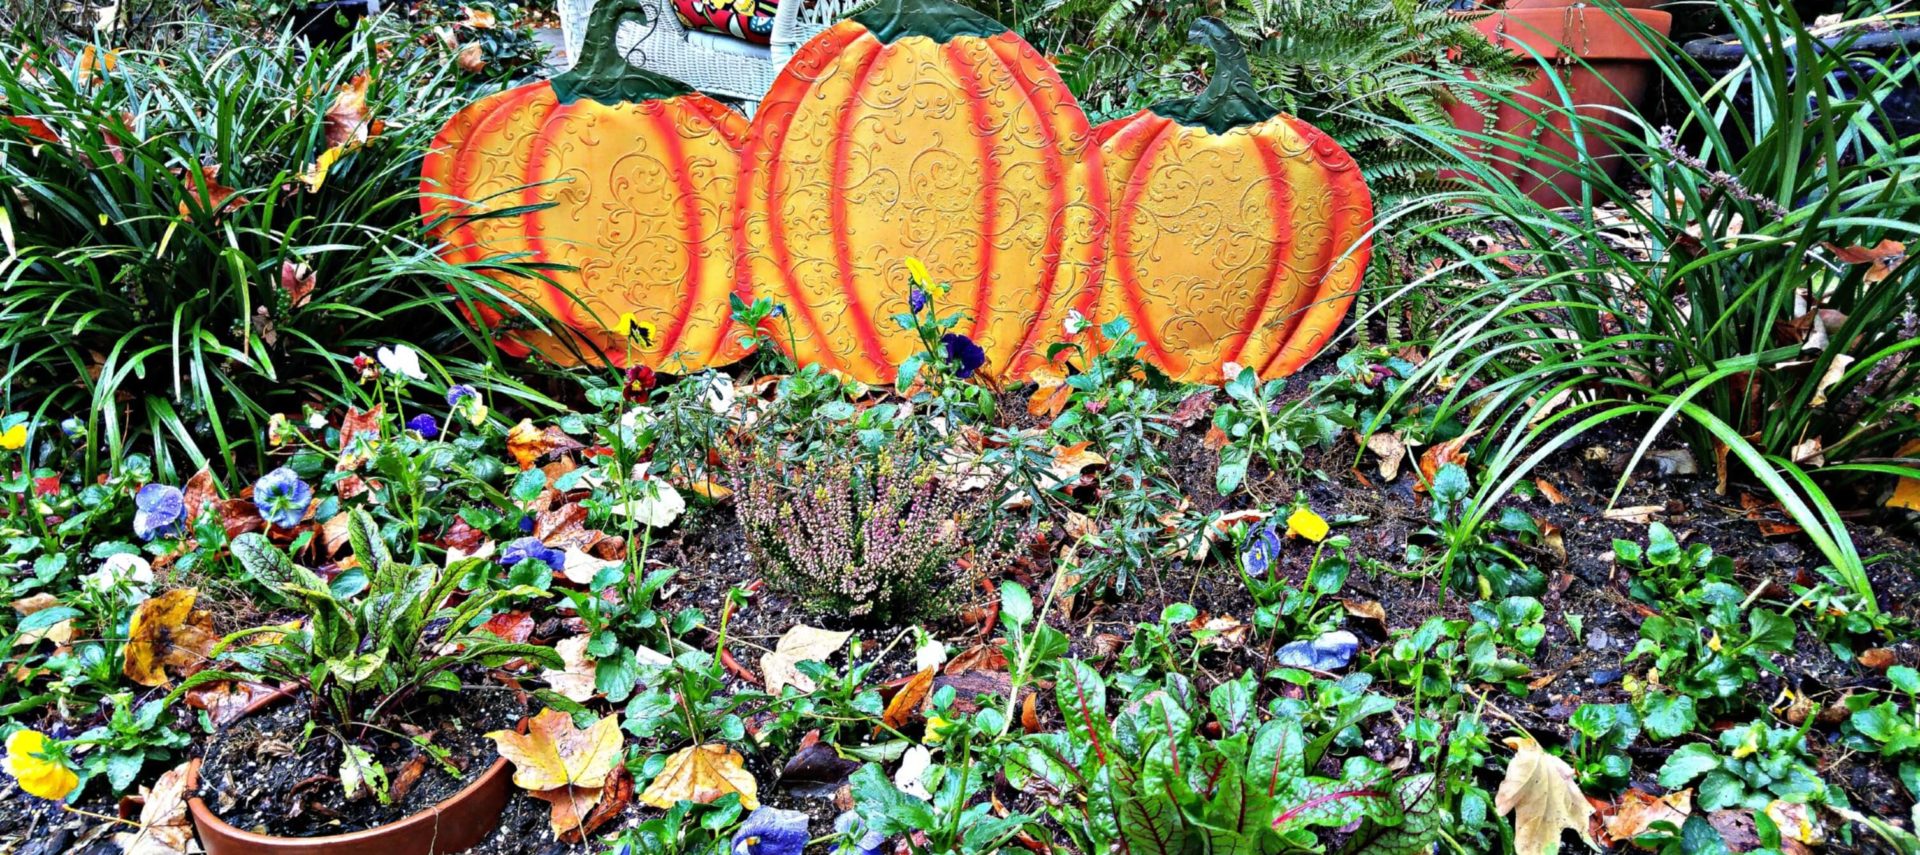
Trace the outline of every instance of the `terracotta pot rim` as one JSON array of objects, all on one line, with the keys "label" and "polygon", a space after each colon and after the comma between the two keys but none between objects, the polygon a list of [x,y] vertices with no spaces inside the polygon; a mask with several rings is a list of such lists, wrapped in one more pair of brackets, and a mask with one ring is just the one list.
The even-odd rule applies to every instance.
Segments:
[{"label": "terracotta pot rim", "polygon": [[205,836],[207,827],[215,830],[219,835],[264,851],[289,852],[324,852],[338,845],[370,842],[390,836],[399,837],[419,826],[433,823],[452,806],[478,796],[509,774],[508,761],[503,757],[496,757],[493,763],[474,780],[454,794],[432,806],[400,819],[368,829],[318,837],[281,837],[259,834],[237,828],[225,822],[208,807],[202,797],[190,798],[188,805],[196,827],[196,836]]}]

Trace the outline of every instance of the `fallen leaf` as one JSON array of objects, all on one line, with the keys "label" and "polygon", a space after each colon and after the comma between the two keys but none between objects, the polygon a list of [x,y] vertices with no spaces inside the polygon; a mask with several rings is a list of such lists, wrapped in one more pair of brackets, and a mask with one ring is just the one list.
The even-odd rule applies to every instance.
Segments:
[{"label": "fallen leaf", "polygon": [[1515,831],[1514,848],[1516,855],[1545,855],[1559,851],[1563,831],[1572,830],[1591,848],[1598,849],[1587,828],[1593,809],[1578,786],[1572,769],[1562,760],[1546,752],[1530,737],[1514,737],[1504,741],[1517,752],[1510,761],[1504,778],[1495,796],[1496,814],[1502,816],[1512,814]]},{"label": "fallen leaf", "polygon": [[1868,284],[1876,284],[1885,280],[1906,258],[1906,248],[1903,243],[1889,239],[1883,239],[1875,247],[1867,248],[1855,246],[1843,247],[1830,243],[1825,244],[1839,263],[1853,265],[1872,265],[1863,278]]},{"label": "fallen leaf", "polygon": [[[216,218],[225,210],[229,200],[236,208],[247,203],[247,199],[236,195],[238,191],[219,183],[220,165],[199,167],[199,180],[188,179],[183,182],[187,193],[200,202],[200,207],[213,213]],[[185,201],[181,201],[177,207],[179,215],[191,223],[192,207]]]},{"label": "fallen leaf", "polygon": [[765,677],[765,689],[768,694],[778,695],[782,686],[792,685],[805,694],[813,692],[816,687],[813,680],[798,670],[798,663],[805,661],[824,662],[842,647],[851,636],[851,632],[835,632],[800,624],[788,630],[777,642],[775,650],[761,657],[762,671]]},{"label": "fallen leaf", "polygon": [[1073,390],[1066,383],[1066,375],[1050,367],[1041,367],[1031,372],[1031,379],[1038,385],[1028,401],[1028,411],[1030,415],[1051,419],[1059,416],[1071,398]]},{"label": "fallen leaf", "polygon": [[1475,432],[1469,432],[1453,439],[1432,446],[1420,455],[1418,465],[1420,477],[1414,486],[1415,492],[1425,492],[1440,469],[1449,464],[1455,464],[1465,468],[1470,460],[1463,449]]},{"label": "fallen leaf", "polygon": [[819,741],[817,730],[809,733],[794,756],[783,767],[778,782],[778,787],[791,790],[803,797],[829,797],[846,783],[849,776],[860,767],[860,763],[842,758],[832,745]]},{"label": "fallen leaf", "polygon": [[1042,727],[1037,712],[1037,702],[1038,692],[1029,692],[1022,704],[1021,715],[1022,728],[1029,734],[1039,733]]},{"label": "fallen leaf", "polygon": [[1783,838],[1812,846],[1824,845],[1826,838],[1823,826],[1807,804],[1775,800],[1766,805],[1765,812],[1779,830]]},{"label": "fallen leaf", "polygon": [[935,669],[927,669],[918,673],[899,689],[883,711],[883,723],[885,727],[897,730],[905,727],[912,718],[932,688],[935,673]]},{"label": "fallen leaf", "polygon": [[158,687],[171,682],[165,670],[170,667],[180,674],[204,664],[217,641],[210,611],[193,609],[197,596],[197,589],[182,588],[170,591],[141,603],[131,619],[123,669],[125,676],[144,686]]},{"label": "fallen leaf", "polygon": [[743,756],[723,743],[685,747],[668,758],[661,772],[638,798],[643,804],[662,809],[670,808],[680,801],[689,801],[702,804],[710,803],[729,793],[739,793],[741,805],[749,811],[759,807],[756,781],[745,769]]},{"label": "fallen leaf", "polygon": [[486,65],[484,50],[480,42],[470,42],[460,50],[456,57],[457,63],[461,70],[471,74],[476,74],[484,70]]},{"label": "fallen leaf", "polygon": [[1078,480],[1084,470],[1090,467],[1106,465],[1107,461],[1104,456],[1088,449],[1089,443],[1082,442],[1070,447],[1055,447],[1053,461],[1048,467],[1042,486],[1049,489]]},{"label": "fallen leaf", "polygon": [[523,418],[520,422],[511,428],[508,434],[507,443],[509,452],[523,470],[531,469],[535,461],[547,452],[545,433],[533,426],[530,419]]},{"label": "fallen leaf", "polygon": [[490,11],[463,6],[461,10],[464,16],[459,25],[475,29],[491,29],[495,27],[497,19],[494,13]]},{"label": "fallen leaf", "polygon": [[281,285],[283,292],[287,295],[289,308],[299,308],[309,302],[316,285],[316,274],[308,265],[288,260],[282,262],[281,273]]},{"label": "fallen leaf", "polygon": [[528,733],[521,734],[511,730],[494,731],[485,735],[496,743],[500,754],[515,765],[514,783],[529,791],[544,791],[567,787],[603,787],[610,772],[621,762],[623,741],[617,717],[611,715],[600,719],[584,731],[576,727],[571,716],[558,710],[547,709],[528,721]]},{"label": "fallen leaf", "polygon": [[1189,428],[1213,409],[1213,402],[1218,389],[1208,387],[1194,393],[1185,398],[1168,417],[1171,422],[1182,428]]},{"label": "fallen leaf", "polygon": [[620,565],[624,562],[598,558],[576,547],[567,547],[564,552],[563,576],[572,583],[584,586],[591,584],[593,580],[603,569]]},{"label": "fallen leaf", "polygon": [[189,689],[185,694],[185,701],[190,708],[204,710],[213,724],[217,727],[229,724],[279,698],[289,697],[290,693],[267,684],[249,681],[219,681]]},{"label": "fallen leaf", "polygon": [[173,855],[187,852],[194,840],[194,829],[189,819],[187,806],[188,782],[195,775],[192,766],[198,761],[189,761],[163,773],[151,788],[141,787],[142,803],[136,832],[121,832],[114,835],[123,855]]},{"label": "fallen leaf", "polygon": [[1860,654],[1857,661],[1865,667],[1875,670],[1884,671],[1897,662],[1895,650],[1885,647],[1878,647],[1869,649]]},{"label": "fallen leaf", "polygon": [[325,141],[328,146],[352,146],[366,142],[371,135],[372,125],[369,119],[367,96],[371,78],[363,72],[338,87],[323,117]]},{"label": "fallen leaf", "polygon": [[1645,505],[1616,508],[1609,508],[1603,512],[1603,516],[1607,519],[1644,525],[1653,522],[1655,515],[1664,513],[1665,505]]},{"label": "fallen leaf", "polygon": [[555,650],[563,659],[564,669],[545,669],[541,675],[551,689],[569,699],[578,702],[586,702],[597,696],[597,692],[594,660],[589,658],[585,650],[591,637],[585,634],[562,640],[555,645]]},{"label": "fallen leaf", "polygon": [[1552,505],[1561,505],[1566,503],[1566,498],[1562,492],[1551,483],[1542,478],[1536,478],[1534,484],[1544,498]]},{"label": "fallen leaf", "polygon": [[1367,448],[1379,457],[1378,472],[1383,481],[1391,481],[1395,479],[1407,455],[1408,448],[1399,432],[1381,431],[1368,436],[1366,444]]},{"label": "fallen leaf", "polygon": [[1856,358],[1845,354],[1836,354],[1831,359],[1826,369],[1816,385],[1814,395],[1808,404],[1812,407],[1820,407],[1826,405],[1828,391],[1839,382]]},{"label": "fallen leaf", "polygon": [[1373,600],[1357,599],[1341,599],[1340,602],[1348,615],[1372,622],[1384,632],[1387,626],[1387,620],[1384,608],[1381,603]]},{"label": "fallen leaf", "polygon": [[209,501],[216,500],[218,495],[210,469],[203,467],[187,480],[183,488],[183,500],[184,520],[189,522],[197,521]]},{"label": "fallen leaf", "polygon": [[[1903,477],[1898,478],[1893,492],[1886,502],[1886,507],[1916,511],[1920,511],[1920,477]],[[1920,455],[1920,440],[1911,440],[1901,446],[1896,453],[1897,458],[1913,458]]]},{"label": "fallen leaf", "polygon": [[512,643],[525,643],[531,636],[535,626],[535,621],[530,612],[516,610],[496,614],[480,626],[479,630],[493,634],[502,639]]},{"label": "fallen leaf", "polygon": [[[13,643],[14,647],[31,646],[42,640],[52,640],[57,646],[71,643],[74,631],[73,620],[68,618],[43,628],[23,631],[18,633]],[[14,601],[11,605],[18,614],[24,617],[49,608],[61,605],[60,600],[52,593],[42,592],[26,598]]]},{"label": "fallen leaf", "polygon": [[1668,821],[1676,828],[1681,827],[1691,813],[1692,790],[1684,789],[1658,797],[1637,789],[1628,789],[1621,797],[1611,816],[1605,822],[1606,833],[1618,841],[1628,841],[1649,831],[1655,822]]},{"label": "fallen leaf", "polygon": [[725,500],[733,495],[733,489],[714,481],[706,479],[700,479],[687,483],[688,490],[710,501],[716,502]]}]

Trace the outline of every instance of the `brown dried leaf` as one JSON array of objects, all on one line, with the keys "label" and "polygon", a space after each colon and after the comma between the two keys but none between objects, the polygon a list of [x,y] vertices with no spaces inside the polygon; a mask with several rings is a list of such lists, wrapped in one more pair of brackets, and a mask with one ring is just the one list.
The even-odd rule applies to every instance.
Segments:
[{"label": "brown dried leaf", "polygon": [[622,758],[623,740],[616,715],[602,718],[583,731],[575,727],[571,715],[549,708],[528,721],[528,733],[522,734],[507,729],[485,734],[496,743],[500,754],[515,765],[514,783],[529,791],[543,791],[569,787],[601,787]]},{"label": "brown dried leaf", "polygon": [[918,673],[900,688],[883,712],[883,722],[886,727],[897,730],[905,727],[913,717],[932,688],[936,670],[929,668]]},{"label": "brown dried leaf", "polygon": [[286,260],[281,264],[280,283],[289,300],[289,308],[299,308],[309,302],[316,285],[316,274],[307,264]]},{"label": "brown dried leaf", "polygon": [[194,840],[194,829],[187,813],[188,780],[196,776],[192,767],[197,761],[188,761],[162,774],[151,788],[141,787],[142,802],[137,832],[119,832],[114,837],[124,855],[175,855],[188,852]]},{"label": "brown dried leaf", "polygon": [[1466,467],[1468,463],[1468,455],[1462,450],[1475,433],[1469,432],[1457,438],[1431,446],[1419,457],[1419,469],[1420,477],[1414,488],[1416,492],[1425,492],[1428,486],[1441,468],[1450,463]]},{"label": "brown dried leaf", "polygon": [[1573,771],[1564,761],[1546,752],[1530,737],[1513,737],[1505,742],[1516,750],[1495,797],[1496,815],[1512,814],[1515,829],[1514,850],[1517,855],[1545,855],[1559,851],[1562,833],[1570,829],[1591,847],[1598,849],[1589,831],[1589,821],[1594,811],[1577,784]]},{"label": "brown dried leaf", "polygon": [[1877,284],[1888,278],[1895,269],[1899,267],[1906,257],[1906,248],[1903,243],[1889,239],[1882,239],[1873,249],[1855,246],[1843,247],[1830,243],[1824,244],[1841,264],[1858,265],[1867,264],[1872,266],[1863,277],[1868,284]]},{"label": "brown dried leaf", "polygon": [[1672,823],[1675,828],[1682,826],[1691,813],[1692,789],[1681,790],[1662,796],[1655,796],[1638,789],[1628,789],[1621,797],[1611,816],[1605,822],[1606,833],[1616,840],[1628,841],[1651,830],[1652,823],[1664,821]]}]

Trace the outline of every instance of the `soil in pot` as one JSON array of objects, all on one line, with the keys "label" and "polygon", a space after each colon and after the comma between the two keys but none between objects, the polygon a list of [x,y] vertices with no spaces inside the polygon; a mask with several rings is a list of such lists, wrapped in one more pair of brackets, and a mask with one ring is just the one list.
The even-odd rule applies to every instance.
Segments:
[{"label": "soil in pot", "polygon": [[318,730],[308,736],[309,709],[305,703],[283,704],[237,722],[210,738],[200,773],[199,794],[222,820],[239,829],[279,837],[311,837],[343,834],[388,824],[437,805],[479,777],[497,757],[496,747],[483,734],[512,727],[527,711],[511,689],[476,686],[456,696],[442,696],[383,726],[400,733],[431,733],[431,744],[445,750],[453,771],[415,747],[411,740],[370,730],[362,746],[370,748],[401,795],[384,805],[371,796],[345,800],[339,779],[341,752],[338,741]]}]

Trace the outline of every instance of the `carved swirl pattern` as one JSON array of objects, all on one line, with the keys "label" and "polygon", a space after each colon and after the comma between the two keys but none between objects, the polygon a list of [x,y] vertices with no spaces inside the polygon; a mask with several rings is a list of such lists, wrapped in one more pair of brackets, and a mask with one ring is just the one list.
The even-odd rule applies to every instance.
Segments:
[{"label": "carved swirl pattern", "polygon": [[[423,201],[428,217],[449,214],[443,256],[457,263],[495,259],[552,267],[541,271],[552,282],[498,273],[499,280],[565,322],[579,340],[574,348],[541,333],[519,333],[516,337],[552,358],[569,362],[578,346],[593,345],[620,364],[628,350],[613,330],[624,313],[656,328],[660,340],[632,352],[636,361],[667,370],[687,371],[730,362],[741,357],[728,306],[734,256],[728,224],[746,121],[706,96],[688,95],[662,100],[607,105],[587,98],[561,105],[548,84],[522,86],[476,102],[448,123],[424,166],[426,190],[454,198]],[[476,213],[548,206],[504,217],[467,219]]]},{"label": "carved swirl pattern", "polygon": [[884,382],[921,344],[891,318],[906,311],[908,282],[904,259],[915,256],[952,289],[940,305],[966,311],[961,327],[988,353],[988,369],[999,377],[1020,377],[1044,362],[1044,346],[1058,339],[1069,310],[1092,311],[1104,260],[1104,204],[1097,150],[1083,114],[1054,70],[1031,47],[1009,33],[989,38],[961,37],[942,44],[918,35],[883,44],[855,22],[842,22],[805,46],[782,73],[761,107],[743,162],[734,241],[741,254],[739,285],[772,296],[792,309],[794,354],[869,382]]},{"label": "carved swirl pattern", "polygon": [[1101,299],[1101,317],[1126,316],[1145,344],[1145,355],[1173,377],[1190,382],[1219,383],[1227,362],[1253,367],[1266,377],[1290,375],[1315,354],[1345,316],[1370,254],[1371,199],[1356,164],[1329,136],[1286,115],[1217,135],[1145,111],[1099,128],[1113,215],[1109,268]]}]

